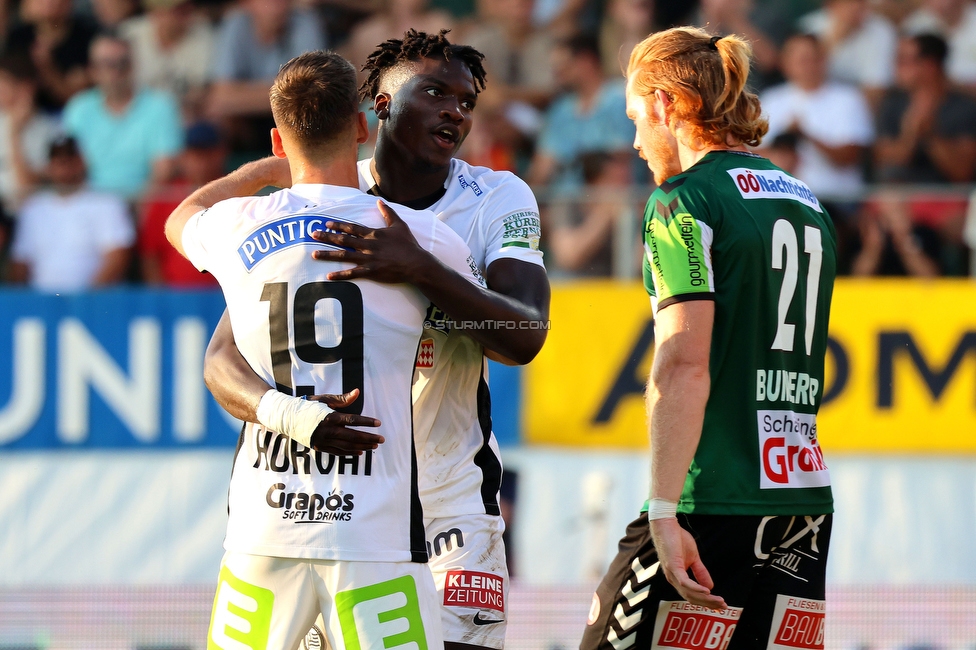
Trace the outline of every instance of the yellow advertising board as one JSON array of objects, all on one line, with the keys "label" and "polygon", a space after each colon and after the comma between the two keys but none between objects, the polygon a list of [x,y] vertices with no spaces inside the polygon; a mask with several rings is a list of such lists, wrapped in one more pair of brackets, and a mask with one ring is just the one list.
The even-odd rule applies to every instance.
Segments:
[{"label": "yellow advertising board", "polygon": [[[821,443],[828,451],[865,452],[976,452],[976,283],[966,280],[840,279],[834,289],[823,403],[817,420]],[[538,358],[526,367],[522,408],[524,438],[528,443],[643,448],[648,443],[642,394],[653,355],[653,330],[650,303],[639,282],[586,281],[554,287],[549,338]]]}]

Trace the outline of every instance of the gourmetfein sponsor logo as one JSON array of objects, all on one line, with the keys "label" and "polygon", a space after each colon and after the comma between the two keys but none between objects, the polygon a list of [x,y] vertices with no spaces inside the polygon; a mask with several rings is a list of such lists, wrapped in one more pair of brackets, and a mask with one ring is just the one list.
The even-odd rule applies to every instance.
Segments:
[{"label": "gourmetfein sponsor logo", "polygon": [[351,521],[354,508],[354,494],[334,491],[326,495],[316,493],[294,492],[288,492],[285,483],[276,483],[269,488],[266,497],[266,502],[270,507],[282,510],[282,519],[293,520],[297,523],[330,523],[340,521]]},{"label": "gourmetfein sponsor logo", "polygon": [[767,649],[772,650],[822,650],[824,646],[825,601],[805,599],[778,594],[774,612]]},{"label": "gourmetfein sponsor logo", "polygon": [[503,578],[497,575],[481,572],[457,570],[447,571],[445,579],[443,606],[487,608],[501,612],[505,611]]},{"label": "gourmetfein sponsor logo", "polygon": [[823,212],[819,201],[807,185],[783,172],[775,170],[753,170],[744,168],[727,169],[741,195],[745,199],[784,199],[795,200],[819,212]]},{"label": "gourmetfein sponsor logo", "polygon": [[730,608],[720,611],[711,610],[683,601],[662,601],[658,606],[652,650],[667,648],[678,648],[684,650],[725,650],[729,644],[743,608]]},{"label": "gourmetfein sponsor logo", "polygon": [[830,485],[829,472],[817,439],[816,415],[788,411],[758,410],[757,415],[760,458],[760,485],[761,489],[784,488],[803,488],[822,487]]}]

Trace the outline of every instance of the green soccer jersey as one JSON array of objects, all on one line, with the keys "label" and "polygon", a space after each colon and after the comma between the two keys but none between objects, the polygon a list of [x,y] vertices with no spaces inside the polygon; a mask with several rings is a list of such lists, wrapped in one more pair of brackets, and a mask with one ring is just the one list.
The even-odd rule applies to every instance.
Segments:
[{"label": "green soccer jersey", "polygon": [[808,187],[763,158],[746,152],[716,151],[661,185],[649,198],[644,219],[644,283],[657,311],[682,300],[713,300],[715,311],[710,357],[711,388],[705,411],[701,439],[687,475],[678,511],[684,513],[742,515],[803,515],[833,512],[829,475],[817,438],[816,415],[822,399],[829,310],[836,267],[836,236],[829,217]]}]

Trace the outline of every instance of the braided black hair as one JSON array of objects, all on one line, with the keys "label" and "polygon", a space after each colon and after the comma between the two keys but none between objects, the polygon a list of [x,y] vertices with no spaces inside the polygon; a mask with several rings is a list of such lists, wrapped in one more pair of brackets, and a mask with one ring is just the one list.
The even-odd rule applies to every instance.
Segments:
[{"label": "braided black hair", "polygon": [[442,57],[446,62],[456,56],[471,72],[474,79],[476,93],[485,89],[486,73],[483,63],[484,55],[471,46],[450,43],[446,37],[450,30],[444,29],[436,35],[409,29],[402,39],[390,39],[382,43],[367,58],[362,70],[367,76],[359,89],[361,100],[373,99],[379,92],[380,79],[383,72],[392,68],[402,62],[417,61],[428,58]]}]

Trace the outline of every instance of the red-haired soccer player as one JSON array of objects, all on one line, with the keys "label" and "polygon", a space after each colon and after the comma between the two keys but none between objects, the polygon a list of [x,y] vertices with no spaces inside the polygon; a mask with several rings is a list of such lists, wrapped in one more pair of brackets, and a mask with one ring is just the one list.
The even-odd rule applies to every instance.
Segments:
[{"label": "red-haired soccer player", "polygon": [[651,443],[651,484],[648,507],[628,528],[618,554],[595,595],[581,646],[583,650],[663,647],[742,648],[823,648],[824,579],[833,507],[829,476],[816,436],[816,415],[822,398],[828,315],[835,272],[835,235],[829,217],[807,186],[745,148],[758,145],[767,128],[757,97],[745,88],[751,59],[749,45],[735,36],[713,37],[698,28],[676,28],[651,35],[633,50],[628,68],[627,106],[638,132],[635,142],[659,184],[646,207],[644,281],[655,311],[655,356],[647,393]]}]

